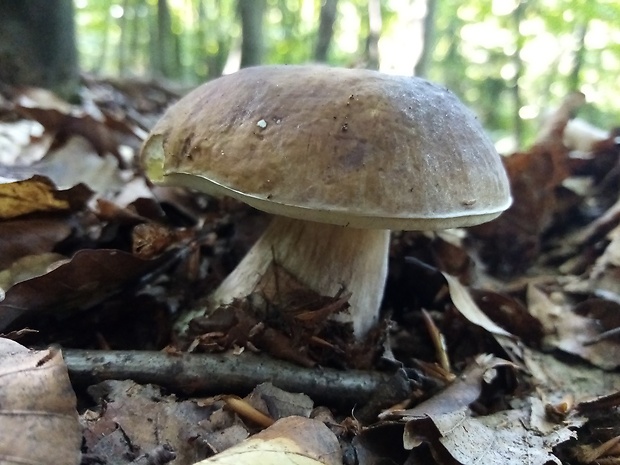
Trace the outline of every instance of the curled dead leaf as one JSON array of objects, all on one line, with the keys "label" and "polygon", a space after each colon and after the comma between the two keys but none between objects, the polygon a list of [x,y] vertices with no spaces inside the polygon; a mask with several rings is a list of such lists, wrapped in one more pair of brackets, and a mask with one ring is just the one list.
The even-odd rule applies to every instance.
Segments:
[{"label": "curled dead leaf", "polygon": [[454,305],[461,314],[470,322],[481,327],[494,335],[507,336],[512,336],[509,332],[502,328],[490,319],[478,306],[473,299],[466,287],[461,284],[458,279],[443,271],[442,274],[447,282],[449,289],[451,299]]}]

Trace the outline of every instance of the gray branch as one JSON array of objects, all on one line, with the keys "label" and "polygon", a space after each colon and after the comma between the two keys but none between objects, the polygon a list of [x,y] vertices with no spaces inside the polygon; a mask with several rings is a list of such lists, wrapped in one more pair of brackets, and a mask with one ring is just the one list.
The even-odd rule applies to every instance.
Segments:
[{"label": "gray branch", "polygon": [[365,405],[374,413],[379,409],[390,405],[407,397],[410,391],[409,381],[403,370],[398,370],[394,373],[352,370],[340,370],[324,368],[305,368],[283,361],[247,353],[239,355],[225,354],[191,354],[171,355],[161,352],[139,351],[90,351],[65,349],[63,353],[72,381],[77,384],[88,385],[111,379],[121,380],[129,379],[142,384],[152,383],[185,394],[215,394],[228,393],[247,394],[258,384],[268,381],[280,388],[292,392],[303,392],[317,401],[344,406]]}]

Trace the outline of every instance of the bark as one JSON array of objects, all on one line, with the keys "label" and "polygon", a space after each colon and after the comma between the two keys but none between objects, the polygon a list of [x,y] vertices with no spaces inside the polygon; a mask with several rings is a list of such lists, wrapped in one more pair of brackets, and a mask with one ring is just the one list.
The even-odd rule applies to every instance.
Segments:
[{"label": "bark", "polygon": [[246,67],[258,65],[262,63],[264,54],[263,31],[264,15],[266,7],[266,0],[239,0],[238,5],[238,10],[242,26],[241,67]]},{"label": "bark", "polygon": [[337,14],[337,10],[338,0],[324,0],[321,8],[318,35],[314,55],[314,59],[319,62],[326,62],[329,49],[333,36],[333,28]]},{"label": "bark", "polygon": [[11,85],[26,85],[44,87],[54,91],[63,97],[70,98],[77,96],[79,84],[79,75],[75,34],[73,2],[69,0],[32,0],[26,1],[0,0],[0,80]]},{"label": "bark", "polygon": [[423,37],[422,52],[419,59],[414,68],[414,74],[420,77],[424,77],[428,76],[429,67],[432,61],[432,53],[434,48],[435,24],[437,5],[437,0],[427,0],[426,11],[423,24]]}]

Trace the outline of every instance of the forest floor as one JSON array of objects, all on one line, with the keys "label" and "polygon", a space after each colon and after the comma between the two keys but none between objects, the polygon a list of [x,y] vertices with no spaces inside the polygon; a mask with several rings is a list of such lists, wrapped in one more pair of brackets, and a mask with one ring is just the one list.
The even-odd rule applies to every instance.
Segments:
[{"label": "forest floor", "polygon": [[[100,80],[85,76],[81,105],[71,105],[40,89],[0,89],[0,345],[0,463],[115,464],[193,464],[209,457],[216,463],[282,463],[353,464],[620,464],[620,200],[619,133],[592,127],[573,116],[583,98],[573,94],[542,123],[535,144],[505,158],[515,204],[497,220],[477,227],[437,232],[393,232],[383,322],[363,341],[354,340],[351,328],[329,317],[347,309],[347,295],[318,296],[274,264],[278,285],[266,282],[252,295],[204,316],[205,297],[234,267],[268,224],[267,215],[231,200],[219,200],[183,189],[151,186],[137,160],[141,142],[167,106],[180,96],[156,82]],[[185,325],[175,325],[176,318],[191,308],[198,316]]]}]

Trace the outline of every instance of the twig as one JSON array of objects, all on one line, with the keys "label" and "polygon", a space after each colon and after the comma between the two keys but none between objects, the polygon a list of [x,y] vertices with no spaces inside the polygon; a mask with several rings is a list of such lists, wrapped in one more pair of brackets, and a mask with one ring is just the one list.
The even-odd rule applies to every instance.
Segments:
[{"label": "twig", "polygon": [[130,379],[142,384],[153,383],[184,394],[247,394],[258,384],[268,381],[280,388],[292,392],[303,392],[317,401],[333,403],[346,406],[359,405],[368,401],[389,386],[393,398],[384,400],[386,404],[395,403],[407,397],[410,391],[409,380],[402,369],[392,374],[379,372],[317,368],[309,369],[286,362],[248,353],[239,355],[225,354],[190,354],[172,355],[162,352],[140,351],[92,351],[67,349],[62,352],[72,380],[75,384],[86,385],[112,379]]}]

